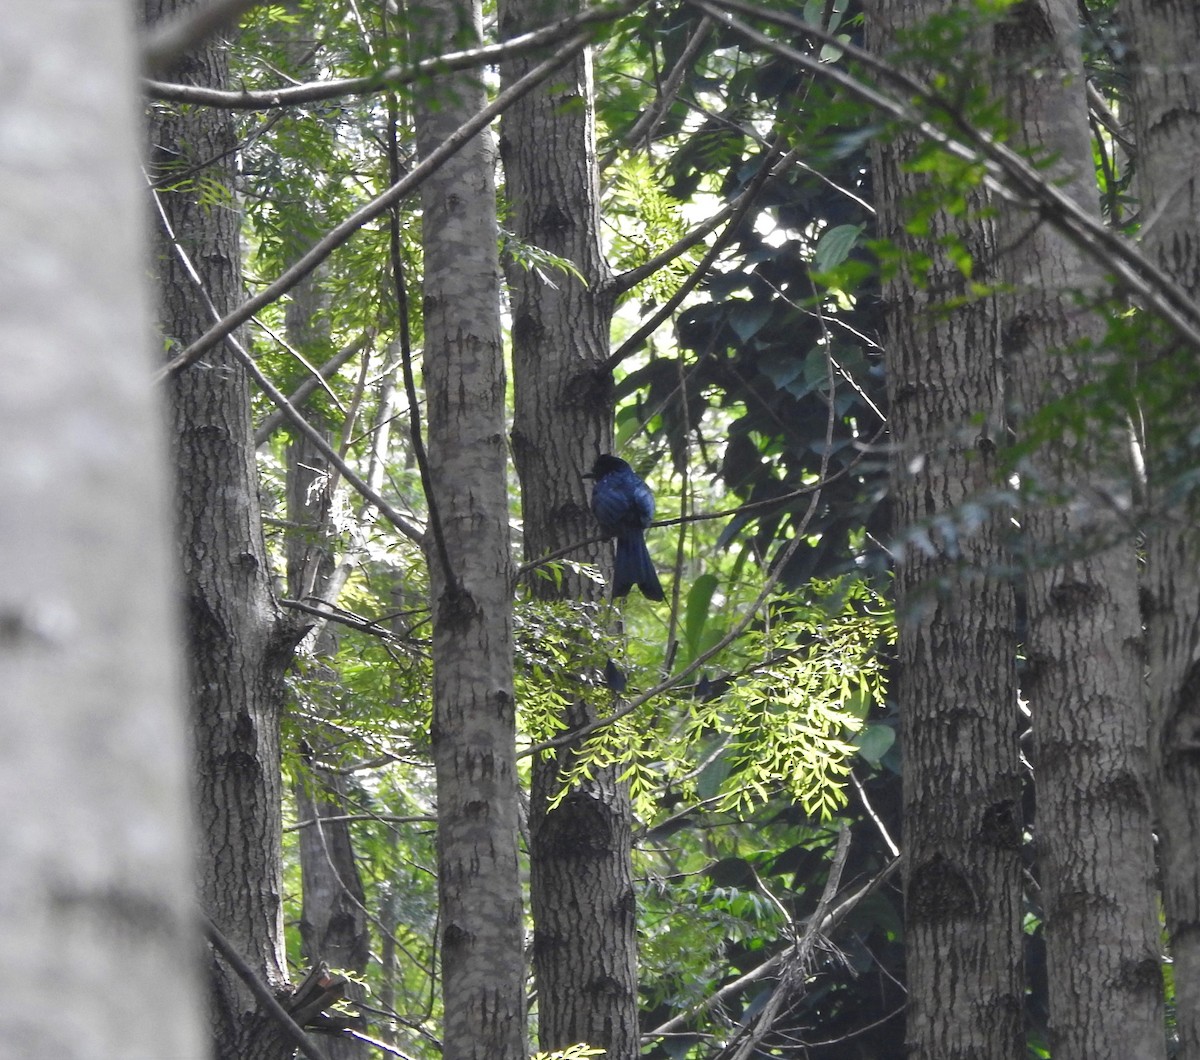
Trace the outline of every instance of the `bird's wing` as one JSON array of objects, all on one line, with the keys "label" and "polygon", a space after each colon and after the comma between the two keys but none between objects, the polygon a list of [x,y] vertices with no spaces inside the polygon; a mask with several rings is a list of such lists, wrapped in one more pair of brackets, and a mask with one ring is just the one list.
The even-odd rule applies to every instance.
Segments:
[{"label": "bird's wing", "polygon": [[609,534],[618,532],[627,518],[628,500],[617,483],[613,482],[610,475],[596,481],[593,487],[592,498],[592,509],[603,531]]},{"label": "bird's wing", "polygon": [[638,479],[633,494],[634,505],[641,527],[647,527],[652,522],[655,512],[655,504],[653,495],[645,483]]}]

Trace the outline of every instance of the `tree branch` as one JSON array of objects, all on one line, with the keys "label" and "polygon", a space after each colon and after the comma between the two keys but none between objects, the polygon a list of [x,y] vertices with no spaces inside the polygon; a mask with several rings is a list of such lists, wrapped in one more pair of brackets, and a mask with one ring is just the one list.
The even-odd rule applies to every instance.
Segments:
[{"label": "tree branch", "polygon": [[[676,292],[612,354],[605,360],[604,369],[611,371],[633,352],[669,317],[704,278],[719,255],[732,239],[738,225],[754,203],[770,175],[776,171],[778,164],[792,158],[796,152],[789,152],[773,163],[769,155],[780,152],[779,140],[768,149],[768,155],[750,184],[732,206],[721,212],[717,217],[727,217],[725,229],[701,261]],[[646,265],[616,278],[611,287],[617,294],[622,293],[644,273]],[[689,236],[653,259],[656,268],[685,250],[691,245]]]},{"label": "tree branch", "polygon": [[375,506],[382,515],[402,534],[419,545],[423,542],[423,533],[401,515],[374,489],[354,472],[347,463],[325,439],[291,404],[288,400],[259,369],[257,363],[241,345],[233,341],[231,336],[227,335],[223,339],[260,388],[285,416],[314,446],[358,493]]},{"label": "tree branch", "polygon": [[168,363],[155,377],[159,381],[176,374],[193,364],[208,350],[224,339],[259,311],[285,294],[355,233],[410,193],[510,105],[567,62],[590,41],[587,35],[573,37],[555,56],[541,63],[508,88],[498,94],[491,103],[448,137],[442,144],[398,182],[337,225],[273,282],[225,317]]},{"label": "tree branch", "polygon": [[[288,398],[291,404],[297,408],[305,403],[309,397],[354,356],[365,348],[373,336],[369,332],[361,335],[340,350],[317,369],[315,374],[305,379]],[[287,416],[277,408],[276,411],[266,416],[255,432],[255,448],[262,446],[283,423]]]},{"label": "tree branch", "polygon": [[[394,66],[373,75],[316,82],[272,89],[232,91],[153,80],[144,81],[145,95],[158,100],[240,110],[266,110],[388,90],[437,74],[491,65],[556,44],[583,28],[618,18],[635,9],[643,0],[624,0],[620,3],[597,5],[533,31],[493,44],[428,58],[407,66]],[[251,0],[225,0],[250,7]]]},{"label": "tree branch", "polygon": [[849,850],[850,830],[843,824],[827,880],[815,910],[802,937],[795,940],[791,952],[785,952],[784,968],[776,988],[763,1006],[738,1038],[719,1053],[718,1058],[733,1049],[732,1060],[748,1060],[755,1052],[758,1045],[771,1029],[784,1003],[790,999],[809,964],[817,941],[822,935],[821,926],[840,883]]},{"label": "tree branch", "polygon": [[[659,97],[654,106],[646,110],[637,120],[623,139],[631,147],[644,137],[649,139],[675,100],[685,75],[711,33],[713,22],[706,14],[700,20],[659,92]],[[602,172],[610,166],[618,155],[620,147],[612,147],[598,163],[598,169]]]},{"label": "tree branch", "polygon": [[[795,530],[793,539],[777,558],[758,595],[746,612],[716,644],[698,655],[677,673],[668,676],[615,712],[573,729],[559,736],[533,745],[517,753],[518,759],[562,747],[576,744],[583,738],[624,718],[657,695],[681,684],[710,660],[739,638],[754,620],[780,580],[791,558],[805,541],[806,530],[820,505],[823,490],[816,488]],[[829,410],[826,425],[826,435],[818,478],[818,484],[827,479],[835,418],[833,365],[828,365],[830,393]]]},{"label": "tree branch", "polygon": [[[686,0],[740,36],[817,76],[833,82],[861,101],[909,127],[953,156],[983,168],[985,186],[1007,199],[1033,209],[1079,249],[1111,270],[1117,284],[1170,325],[1189,346],[1200,350],[1200,309],[1188,293],[1123,237],[1114,232],[1045,178],[1033,164],[986,132],[973,126],[957,107],[926,84],[883,59],[794,16],[764,8],[742,0]],[[732,11],[763,19],[830,43],[908,98],[919,102],[923,110],[877,90],[835,65],[823,63],[773,39],[734,17]],[[931,115],[943,117],[957,133],[953,135],[934,124]]]},{"label": "tree branch", "polygon": [[[644,1043],[677,1031],[684,1027],[689,1019],[716,1006],[725,1000],[736,995],[747,987],[775,973],[788,956],[787,950],[775,955],[760,965],[720,988],[704,1000],[641,1036]],[[902,858],[895,858],[861,888],[840,902],[821,917],[813,917],[818,921],[817,930],[822,934],[830,934],[860,902],[875,892],[892,876],[902,863]]]},{"label": "tree branch", "polygon": [[212,945],[249,989],[259,1003],[280,1025],[289,1041],[310,1060],[327,1060],[323,1052],[293,1019],[245,960],[206,914],[201,913],[204,932]]},{"label": "tree branch", "polygon": [[[260,388],[285,416],[343,476],[359,493],[376,506],[394,527],[406,536],[420,544],[423,537],[420,531],[401,516],[381,496],[350,469],[348,465],[317,430],[303,417],[261,371],[253,358],[231,334],[227,333],[221,337],[233,355],[241,362]],[[213,317],[219,319],[220,315],[190,257],[179,242],[162,205],[155,196],[161,222],[175,252]]]},{"label": "tree branch", "polygon": [[[401,238],[401,220],[398,208],[393,207],[389,214],[389,254],[393,287],[396,299],[402,376],[409,407],[410,439],[416,460],[428,511],[428,525],[434,547],[447,585],[455,584],[453,568],[440,514],[439,500],[435,491],[423,435],[420,407],[412,361],[411,323]],[[388,119],[386,151],[389,174],[393,181],[398,181],[401,167],[397,130],[398,115],[395,97],[389,93],[387,101]]]}]

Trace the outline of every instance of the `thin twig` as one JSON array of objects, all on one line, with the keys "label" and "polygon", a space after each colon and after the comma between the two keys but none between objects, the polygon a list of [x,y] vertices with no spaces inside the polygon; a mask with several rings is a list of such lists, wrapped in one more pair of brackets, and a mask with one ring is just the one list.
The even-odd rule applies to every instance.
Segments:
[{"label": "thin twig", "polygon": [[[361,335],[340,350],[316,370],[320,380],[309,375],[289,396],[290,403],[297,408],[306,402],[308,398],[354,356],[365,348],[371,340],[373,336],[368,332]],[[282,412],[277,409],[264,418],[255,432],[255,448],[262,446],[282,424],[286,418]]]},{"label": "thin twig", "polygon": [[283,832],[292,832],[308,827],[332,823],[369,822],[375,823],[406,824],[414,823],[425,824],[436,824],[436,816],[424,815],[410,816],[383,814],[340,814],[304,820],[284,828]]},{"label": "thin twig", "polygon": [[[641,1036],[644,1043],[682,1029],[690,1019],[717,1006],[727,999],[735,996],[748,986],[773,974],[787,956],[787,950],[775,955],[755,968],[717,990],[702,1001]],[[863,886],[836,905],[821,918],[818,929],[821,934],[829,935],[860,902],[878,890],[900,867],[902,859],[897,857],[891,861],[874,877]]]},{"label": "thin twig", "polygon": [[837,845],[826,883],[814,912],[810,918],[803,936],[795,941],[791,952],[785,954],[785,965],[776,989],[744,1031],[744,1035],[718,1054],[723,1055],[730,1049],[734,1049],[731,1060],[748,1060],[764,1037],[772,1028],[782,1007],[794,994],[807,971],[816,943],[823,935],[822,928],[828,909],[839,886],[849,851],[850,830],[844,825],[840,831]]},{"label": "thin twig", "polygon": [[[674,102],[684,78],[711,33],[714,21],[707,15],[701,17],[661,88],[654,106],[646,109],[622,139],[631,147],[637,146],[644,137],[648,142]],[[620,147],[612,147],[598,163],[598,168],[602,173],[614,162],[619,152]]]},{"label": "thin twig", "polygon": [[361,496],[372,503],[388,522],[403,535],[418,544],[423,542],[423,533],[399,513],[375,490],[352,470],[348,464],[325,439],[291,404],[288,400],[259,369],[257,364],[244,348],[227,335],[223,339],[267,397],[279,408],[298,431],[306,437],[321,454]]},{"label": "thin twig", "polygon": [[[776,170],[777,160],[772,157],[780,152],[782,140],[778,140],[768,150],[767,155],[752,181],[727,212],[727,222],[723,231],[698,265],[675,293],[612,354],[606,360],[604,368],[611,371],[639,347],[676,309],[691,292],[706,276],[718,257],[733,238],[742,220],[756,201],[767,180]],[[660,264],[683,252],[691,246],[692,233],[655,258]],[[623,292],[640,271],[634,270],[614,279],[612,285],[615,292]],[[782,157],[790,158],[792,151]]]},{"label": "thin twig", "polygon": [[319,606],[301,600],[291,599],[283,599],[279,601],[280,606],[334,622],[377,637],[386,641],[404,645],[405,638],[381,625],[379,621],[363,617],[327,601],[321,596]]},{"label": "thin twig", "polygon": [[[398,513],[374,490],[359,478],[325,440],[322,434],[307,421],[261,371],[254,359],[230,333],[222,337],[229,351],[245,366],[248,373],[267,396],[285,416],[343,476],[353,487],[374,504],[395,528],[418,543],[422,540],[421,532]],[[168,217],[158,197],[154,196],[161,224],[177,256],[212,316],[219,321],[220,313],[204,285],[203,280],[187,252],[179,242]]]}]

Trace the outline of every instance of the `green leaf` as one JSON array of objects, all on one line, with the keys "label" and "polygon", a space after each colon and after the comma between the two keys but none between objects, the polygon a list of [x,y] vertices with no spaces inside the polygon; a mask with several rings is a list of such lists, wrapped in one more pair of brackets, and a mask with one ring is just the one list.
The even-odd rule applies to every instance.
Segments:
[{"label": "green leaf", "polygon": [[896,737],[895,731],[891,726],[884,724],[870,725],[857,735],[854,741],[861,756],[873,766],[878,767],[883,756],[894,744]]},{"label": "green leaf", "polygon": [[770,379],[777,389],[787,389],[804,370],[804,361],[796,355],[794,350],[786,350],[772,350],[763,355],[758,362],[758,368]]},{"label": "green leaf", "polygon": [[841,705],[842,710],[860,720],[864,720],[872,702],[872,698],[868,690],[862,686],[853,690],[847,698]]},{"label": "green leaf", "polygon": [[700,772],[696,782],[696,792],[699,798],[705,800],[713,798],[720,792],[732,769],[732,762],[726,754],[720,754],[707,763]]},{"label": "green leaf", "polygon": [[841,264],[846,259],[858,240],[865,227],[863,224],[856,225],[843,224],[827,229],[818,240],[813,256],[813,269],[818,272],[825,272]]},{"label": "green leaf", "polygon": [[704,573],[694,580],[687,597],[684,624],[684,635],[690,658],[694,658],[699,653],[702,636],[710,614],[711,601],[718,584],[718,579],[714,574]]},{"label": "green leaf", "polygon": [[760,331],[771,315],[771,305],[763,302],[734,302],[729,311],[729,324],[744,344]]}]

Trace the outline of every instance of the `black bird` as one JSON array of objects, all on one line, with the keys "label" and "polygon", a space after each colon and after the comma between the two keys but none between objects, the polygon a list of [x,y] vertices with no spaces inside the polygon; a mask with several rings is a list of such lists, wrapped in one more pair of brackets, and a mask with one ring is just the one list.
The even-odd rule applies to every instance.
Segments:
[{"label": "black bird", "polygon": [[627,595],[635,583],[647,599],[659,601],[664,599],[664,593],[644,540],[644,531],[651,523],[655,510],[653,495],[643,480],[635,473],[627,462],[609,454],[598,456],[588,477],[594,480],[591,505],[602,532],[617,539],[612,592],[614,598]]}]

